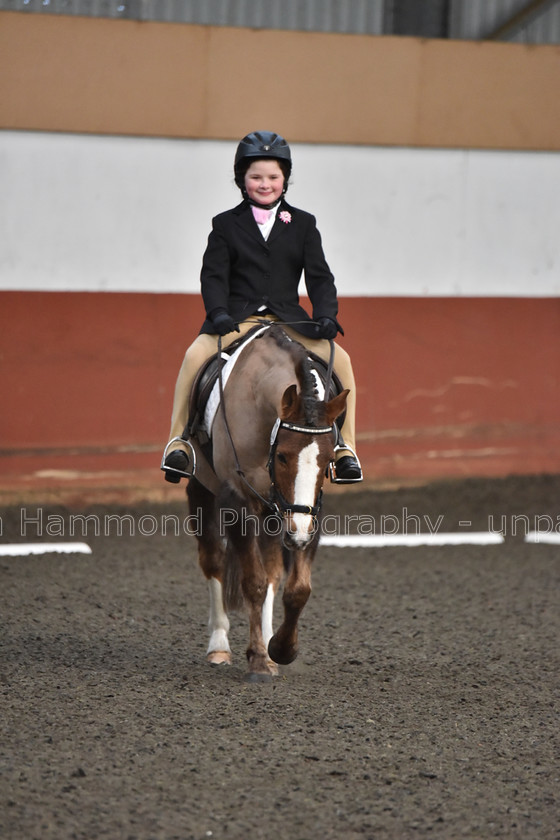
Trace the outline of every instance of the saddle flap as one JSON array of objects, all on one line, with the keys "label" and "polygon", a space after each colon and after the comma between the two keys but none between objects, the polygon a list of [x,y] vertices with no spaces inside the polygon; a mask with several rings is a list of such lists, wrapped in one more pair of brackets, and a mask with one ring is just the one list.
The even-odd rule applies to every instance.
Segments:
[{"label": "saddle flap", "polygon": [[188,435],[196,435],[203,443],[207,441],[209,436],[206,429],[205,416],[208,402],[217,384],[220,367],[231,359],[240,348],[263,330],[262,323],[253,328],[245,335],[238,338],[221,351],[221,360],[218,352],[211,356],[201,367],[197,373],[192,388],[189,403],[189,415],[187,427]]}]

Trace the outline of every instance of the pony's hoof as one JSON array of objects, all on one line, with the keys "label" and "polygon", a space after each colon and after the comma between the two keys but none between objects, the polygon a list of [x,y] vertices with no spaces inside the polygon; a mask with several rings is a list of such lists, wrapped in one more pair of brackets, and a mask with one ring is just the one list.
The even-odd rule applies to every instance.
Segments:
[{"label": "pony's hoof", "polygon": [[278,676],[278,666],[268,656],[260,654],[258,655],[251,654],[248,658],[249,664],[249,670],[245,677],[245,681],[250,682],[269,682],[274,678]]},{"label": "pony's hoof", "polygon": [[206,659],[208,664],[215,666],[226,665],[231,665],[231,653],[227,651],[213,651],[208,653]]},{"label": "pony's hoof", "polygon": [[248,672],[244,677],[244,682],[252,684],[263,683],[271,683],[275,677],[272,673]]},{"label": "pony's hoof", "polygon": [[281,665],[287,665],[293,662],[297,658],[298,652],[297,646],[283,646],[276,641],[275,637],[272,637],[268,646],[268,654],[273,661]]},{"label": "pony's hoof", "polygon": [[267,667],[270,673],[273,677],[277,677],[279,673],[279,669],[277,663],[273,661],[269,658],[267,661]]}]

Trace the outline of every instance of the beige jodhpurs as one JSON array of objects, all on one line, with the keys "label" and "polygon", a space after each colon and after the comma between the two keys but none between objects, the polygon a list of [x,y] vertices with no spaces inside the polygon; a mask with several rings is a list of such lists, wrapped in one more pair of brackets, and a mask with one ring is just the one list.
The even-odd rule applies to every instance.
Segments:
[{"label": "beige jodhpurs", "polygon": [[[200,334],[187,350],[176,383],[171,424],[170,439],[182,436],[188,419],[190,394],[196,374],[205,361],[218,351],[218,336],[213,334]],[[356,387],[350,358],[347,352],[335,344],[334,368],[344,388],[348,388],[350,392],[347,399],[346,417],[341,432],[344,442],[355,452],[355,431]],[[285,332],[328,363],[330,355],[330,343],[324,339],[309,339],[288,326],[282,325]],[[239,332],[232,332],[222,338],[222,348],[226,347],[255,326],[255,319],[239,323]],[[274,321],[280,320],[273,315],[265,315],[264,319]],[[178,443],[174,449],[183,447]]]}]

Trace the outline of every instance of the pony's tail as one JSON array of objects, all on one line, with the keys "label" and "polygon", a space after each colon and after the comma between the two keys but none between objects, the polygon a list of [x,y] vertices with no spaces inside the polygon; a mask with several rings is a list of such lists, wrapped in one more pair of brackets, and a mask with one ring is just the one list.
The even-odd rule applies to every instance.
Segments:
[{"label": "pony's tail", "polygon": [[244,604],[244,600],[241,583],[240,565],[228,540],[225,555],[224,564],[223,587],[223,596],[224,606],[227,611],[239,611],[243,609]]}]

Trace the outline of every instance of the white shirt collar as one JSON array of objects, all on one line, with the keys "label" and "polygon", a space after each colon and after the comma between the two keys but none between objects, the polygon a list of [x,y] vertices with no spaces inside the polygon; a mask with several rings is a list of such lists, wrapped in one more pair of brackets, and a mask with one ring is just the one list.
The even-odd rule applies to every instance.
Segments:
[{"label": "white shirt collar", "polygon": [[258,225],[260,231],[266,241],[268,238],[273,226],[275,222],[277,213],[280,206],[280,202],[272,209],[271,214],[267,222],[262,225]]}]

